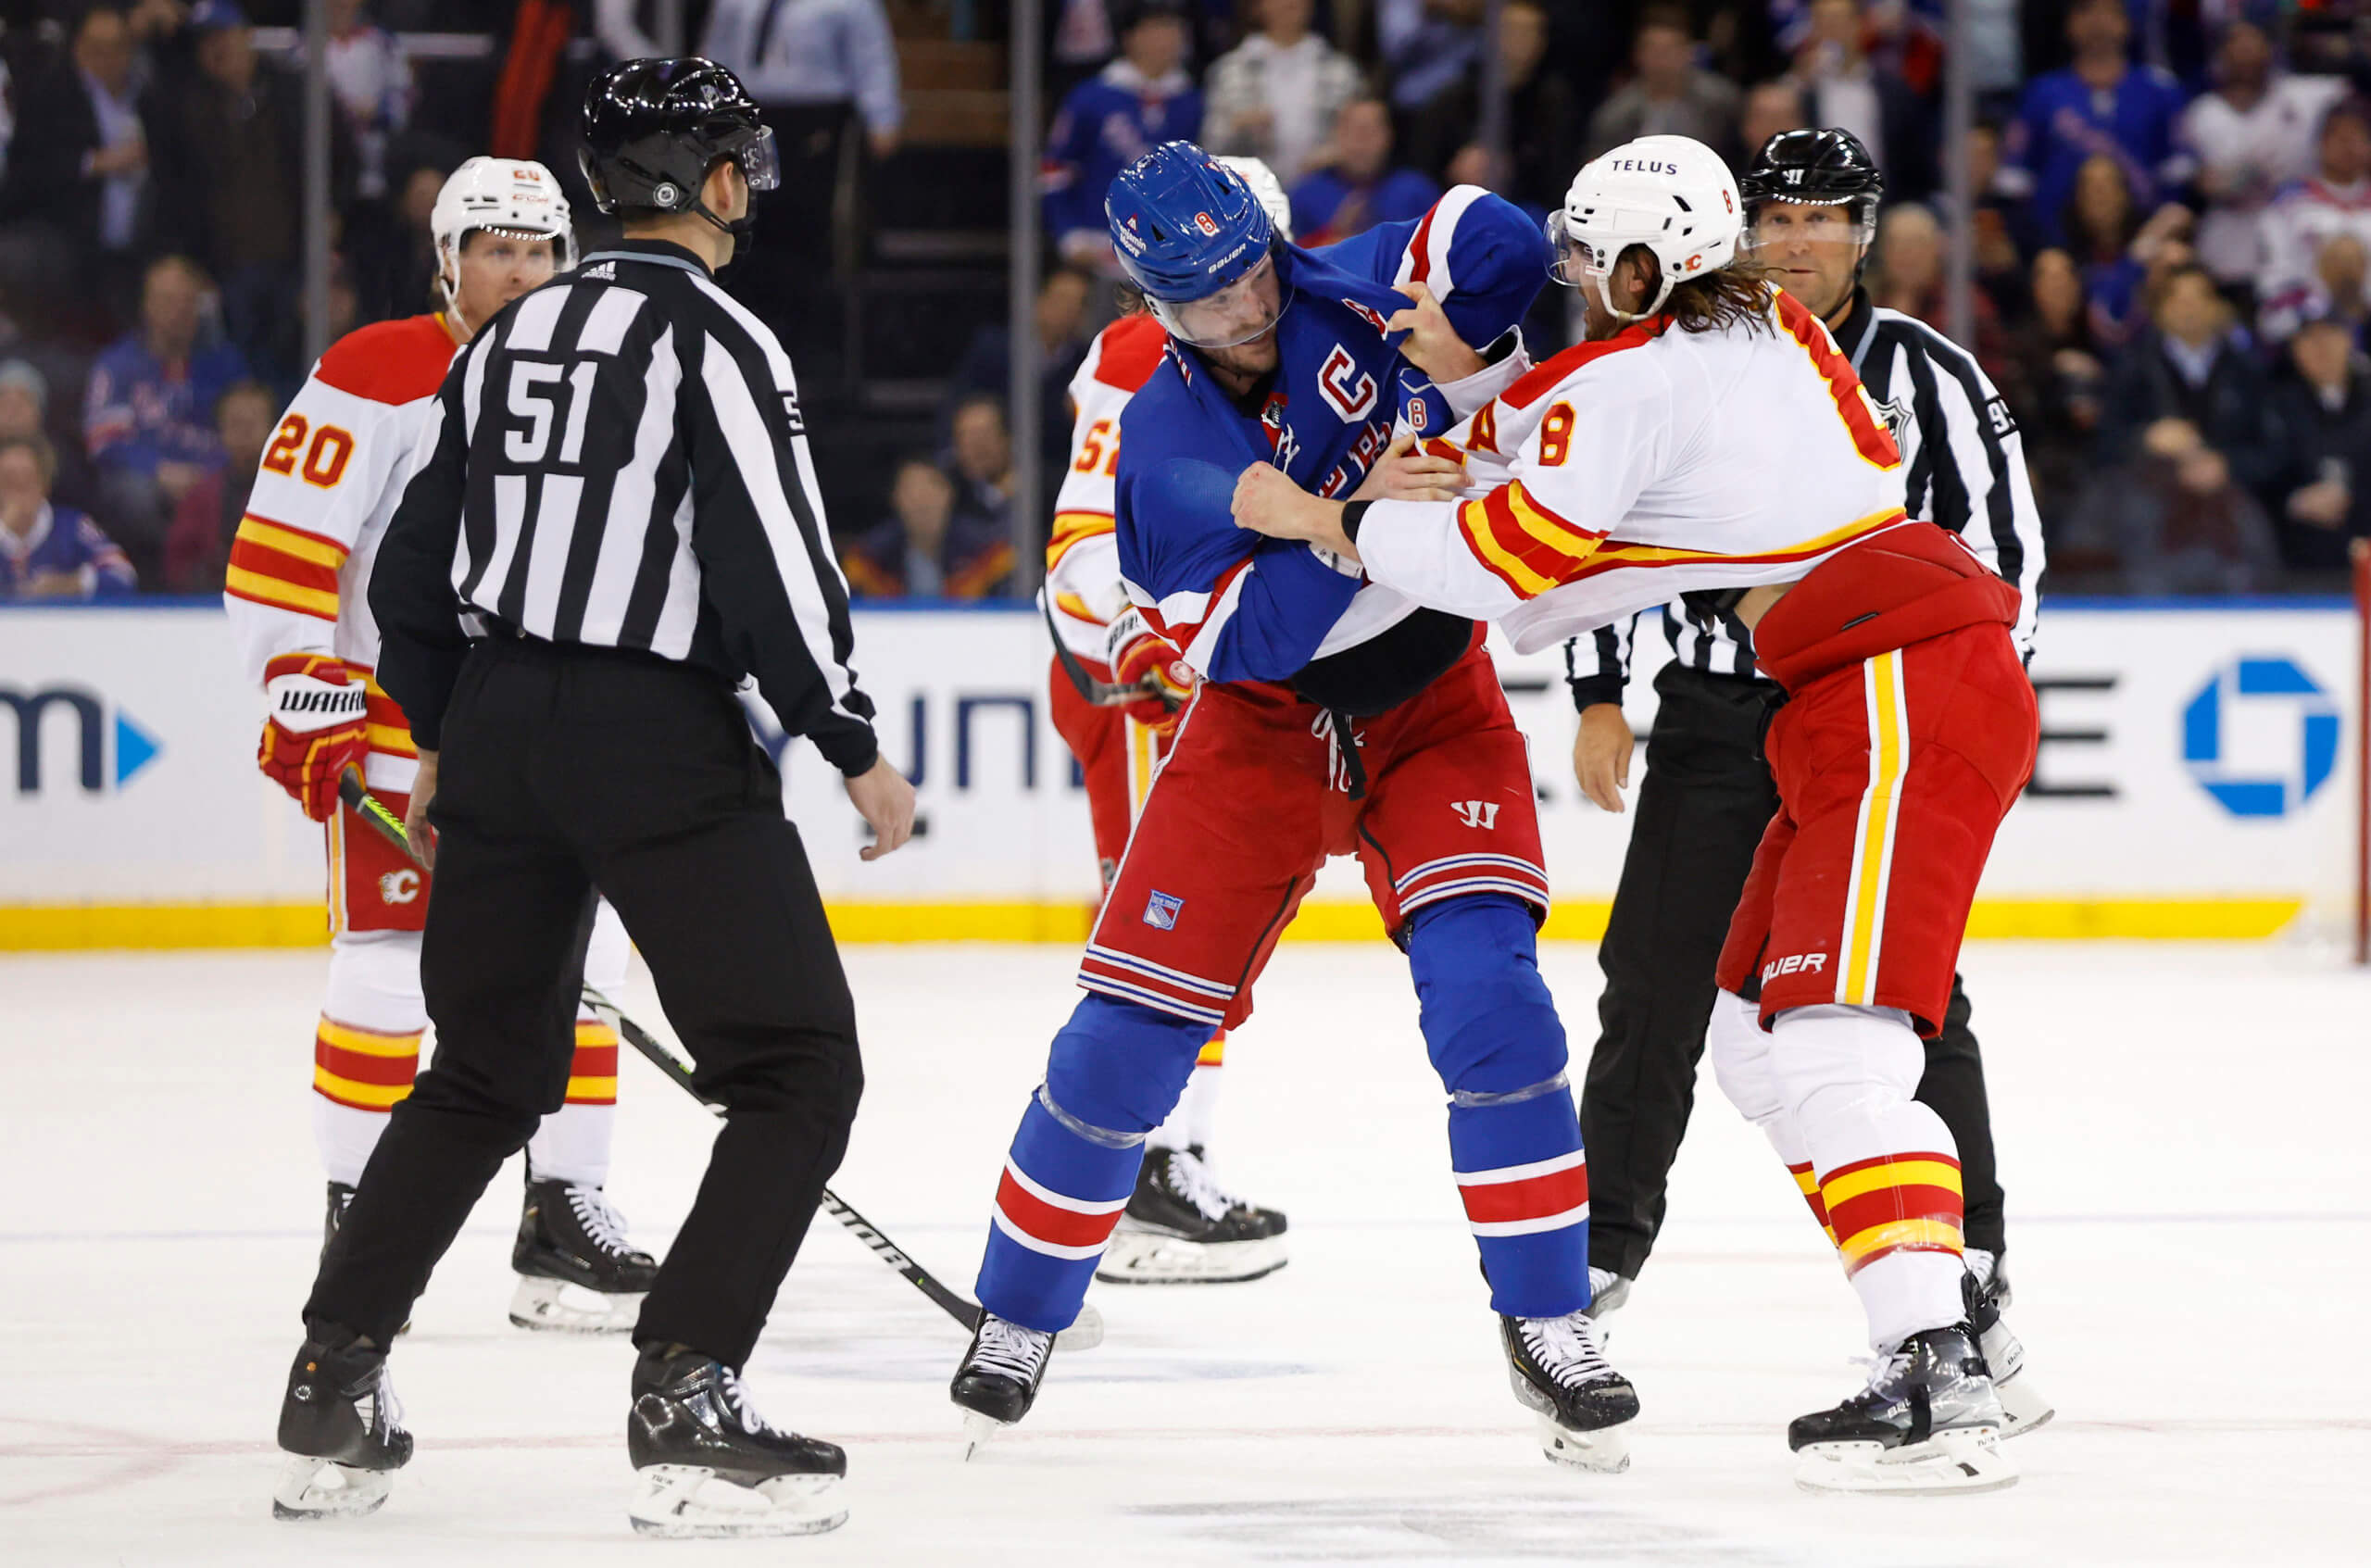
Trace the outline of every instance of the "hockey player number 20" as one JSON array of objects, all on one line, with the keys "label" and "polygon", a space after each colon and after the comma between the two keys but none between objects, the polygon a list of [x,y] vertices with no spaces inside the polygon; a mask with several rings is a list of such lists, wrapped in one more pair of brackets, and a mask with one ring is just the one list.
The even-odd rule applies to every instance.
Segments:
[{"label": "hockey player number 20", "polygon": [[298,471],[297,452],[303,451],[301,473],[304,481],[324,489],[335,486],[342,477],[354,446],[353,435],[339,426],[324,425],[313,431],[303,415],[291,413],[285,417],[264,456],[263,468],[284,476]]}]

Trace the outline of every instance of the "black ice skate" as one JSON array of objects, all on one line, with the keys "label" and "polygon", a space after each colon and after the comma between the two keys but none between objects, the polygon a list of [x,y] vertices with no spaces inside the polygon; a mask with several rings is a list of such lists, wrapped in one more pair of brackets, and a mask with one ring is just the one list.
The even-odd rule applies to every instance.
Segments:
[{"label": "black ice skate", "polygon": [[1788,1425],[1788,1444],[1800,1456],[1797,1483],[1806,1490],[1921,1494],[1993,1490],[2015,1484],[2018,1472],[1999,1452],[2002,1410],[1972,1328],[1965,1323],[1914,1333],[1891,1353],[1878,1358],[1866,1388],[1830,1410],[1798,1418]]},{"label": "black ice skate", "polygon": [[413,1437],[401,1426],[401,1412],[385,1369],[385,1351],[379,1348],[359,1348],[353,1331],[308,1322],[308,1336],[293,1363],[278,1426],[278,1446],[294,1455],[273,1494],[273,1516],[287,1521],[364,1514],[377,1511],[389,1493],[392,1472],[407,1463],[413,1451]]},{"label": "black ice skate", "polygon": [[1600,1340],[1607,1339],[1606,1320],[1626,1304],[1635,1281],[1631,1276],[1623,1275],[1612,1270],[1590,1266],[1588,1272],[1591,1287],[1591,1302],[1585,1311],[1598,1326]]},{"label": "black ice skate", "polygon": [[1605,1361],[1593,1323],[1585,1311],[1556,1318],[1499,1318],[1514,1396],[1537,1415],[1544,1454],[1553,1461],[1611,1474],[1628,1469],[1627,1436],[1622,1428],[1638,1415],[1639,1403],[1633,1386]]},{"label": "black ice skate", "polygon": [[1971,1249],[1966,1256],[1967,1272],[1963,1275],[1963,1294],[1970,1323],[1976,1332],[2003,1411],[2002,1438],[2018,1436],[2047,1423],[2055,1415],[2054,1407],[2026,1374],[2024,1347],[2001,1315],[2013,1298],[2010,1286],[1995,1255]]},{"label": "black ice skate", "polygon": [[671,1537],[800,1535],[826,1532],[845,1523],[847,1510],[840,1495],[847,1466],[845,1451],[835,1445],[773,1426],[757,1412],[734,1371],[696,1351],[644,1349],[632,1374],[634,1400],[628,1422],[629,1456],[638,1478],[629,1517],[637,1532]]},{"label": "black ice skate", "polygon": [[1244,1282],[1273,1273],[1285,1265],[1286,1217],[1280,1211],[1258,1208],[1225,1191],[1216,1182],[1199,1150],[1147,1149],[1135,1189],[1096,1270],[1096,1279],[1111,1284],[1180,1284]]},{"label": "black ice skate", "polygon": [[999,1429],[1016,1424],[1028,1412],[1042,1384],[1054,1343],[1054,1336],[1015,1323],[984,1311],[971,1346],[949,1387],[952,1401],[965,1410],[967,1461]]},{"label": "black ice skate", "polygon": [[513,1266],[520,1278],[508,1312],[511,1323],[527,1329],[587,1333],[614,1333],[631,1330],[658,1272],[655,1260],[628,1242],[623,1218],[608,1204],[600,1187],[530,1178],[513,1255]]}]

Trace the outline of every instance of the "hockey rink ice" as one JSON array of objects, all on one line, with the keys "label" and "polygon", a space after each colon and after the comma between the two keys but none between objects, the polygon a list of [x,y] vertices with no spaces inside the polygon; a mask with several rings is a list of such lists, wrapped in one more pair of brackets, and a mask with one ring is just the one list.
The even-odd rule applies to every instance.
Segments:
[{"label": "hockey rink ice", "polygon": [[[2010,1446],[2025,1479],[2008,1493],[1939,1499],[1811,1497],[1793,1488],[1784,1424],[1859,1387],[1859,1311],[1787,1175],[1704,1077],[1659,1253],[1612,1328],[1610,1351],[1643,1399],[1625,1476],[1550,1466],[1512,1396],[1448,1170],[1442,1114],[1401,960],[1385,945],[1283,948],[1231,1053],[1216,1161],[1238,1191],[1290,1211],[1292,1265],[1248,1286],[1096,1289],[1110,1336],[1098,1350],[1058,1353],[1034,1415],[967,1466],[946,1390],[964,1334],[828,1219],[820,1219],[748,1373],[763,1411],[849,1449],[848,1524],[828,1537],[746,1542],[646,1542],[626,1524],[625,1341],[528,1336],[505,1323],[519,1177],[508,1170],[448,1256],[391,1364],[420,1450],[376,1517],[296,1525],[270,1519],[275,1414],[318,1246],[322,1185],[309,1139],[309,1050],[322,952],[1,957],[0,1562],[12,1565],[796,1563],[931,1564],[1213,1563],[1951,1565],[2364,1563],[2370,1451],[2371,977],[2302,945],[1976,945],[1963,961],[1990,1073],[2020,1334],[2059,1419]],[[1003,1148],[1073,993],[1066,947],[851,947],[871,1087],[836,1191],[967,1293]],[[612,1195],[654,1250],[684,1212],[713,1124],[639,1062],[625,1064]],[[1596,1032],[1594,949],[1552,944],[1542,954],[1580,1061]],[[646,974],[622,1001],[662,1028]]]}]

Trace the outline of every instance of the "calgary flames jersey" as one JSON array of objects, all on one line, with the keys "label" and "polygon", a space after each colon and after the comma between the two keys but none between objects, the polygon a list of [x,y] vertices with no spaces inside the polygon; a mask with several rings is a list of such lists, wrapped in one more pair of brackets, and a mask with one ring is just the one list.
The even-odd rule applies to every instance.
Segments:
[{"label": "calgary flames jersey", "polygon": [[1045,593],[1062,643],[1077,657],[1103,661],[1108,624],[1128,603],[1121,577],[1115,529],[1115,498],[1122,411],[1160,365],[1167,333],[1148,312],[1124,316],[1097,334],[1068,389],[1075,411],[1070,461],[1056,500],[1056,513],[1048,548]]},{"label": "calgary flames jersey", "polygon": [[417,755],[401,711],[372,678],[380,639],[365,596],[372,561],[412,470],[416,442],[457,346],[440,313],[374,324],[347,334],[324,354],[289,408],[261,459],[257,477],[232,547],[224,593],[247,676],[260,686],[268,660],[293,652],[333,655],[367,684],[370,758],[365,778],[372,789],[408,793]]},{"label": "calgary flames jersey", "polygon": [[1797,581],[1829,556],[1905,519],[1902,458],[1885,422],[1824,325],[1799,300],[1775,289],[1760,320],[1691,333],[1661,318],[1574,347],[1537,367],[1449,433],[1436,449],[1465,458],[1470,487],[1458,503],[1374,502],[1363,516],[1356,544],[1369,577],[1433,608],[1501,622],[1520,651],[1529,652],[1694,591]]}]

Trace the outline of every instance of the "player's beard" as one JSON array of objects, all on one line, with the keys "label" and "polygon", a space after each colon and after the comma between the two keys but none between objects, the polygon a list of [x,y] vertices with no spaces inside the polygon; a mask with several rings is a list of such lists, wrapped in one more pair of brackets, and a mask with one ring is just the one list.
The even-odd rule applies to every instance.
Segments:
[{"label": "player's beard", "polygon": [[1225,382],[1239,393],[1261,378],[1274,372],[1280,365],[1280,347],[1276,332],[1273,328],[1248,342],[1222,348],[1207,348],[1198,350]]}]

